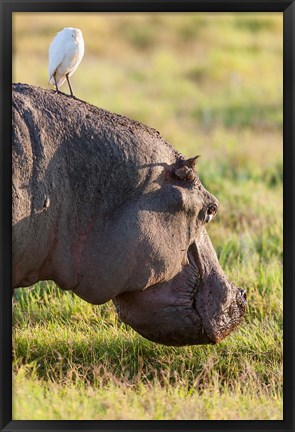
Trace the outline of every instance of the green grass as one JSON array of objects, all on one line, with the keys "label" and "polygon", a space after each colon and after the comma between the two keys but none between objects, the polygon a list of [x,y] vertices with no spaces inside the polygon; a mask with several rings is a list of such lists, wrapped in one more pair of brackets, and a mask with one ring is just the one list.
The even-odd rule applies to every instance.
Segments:
[{"label": "green grass", "polygon": [[85,57],[71,80],[77,96],[86,101],[144,122],[156,128],[176,148],[186,156],[203,155],[198,164],[198,172],[203,184],[221,201],[218,217],[207,227],[222,266],[231,280],[248,292],[248,310],[242,325],[231,335],[216,346],[200,346],[177,348],[160,346],[144,339],[119,321],[112,302],[99,307],[90,305],[69,292],[62,292],[51,282],[43,282],[30,289],[19,289],[15,291],[13,314],[13,366],[14,372],[13,419],[282,419],[282,171],[282,16],[277,14],[108,14],[56,15],[48,14],[14,14],[14,49],[13,80],[49,88],[47,81],[47,49],[55,33],[65,26],[76,26],[83,30],[86,48]]},{"label": "green grass", "polygon": [[40,283],[33,291],[19,290],[15,300],[14,315],[14,406],[15,418],[34,419],[71,418],[76,419],[101,418],[192,419],[236,418],[243,419],[276,419],[281,417],[282,404],[281,395],[281,374],[282,352],[281,323],[278,317],[269,318],[267,305],[271,296],[261,289],[261,295],[256,297],[257,305],[252,304],[252,318],[248,314],[244,324],[237,331],[218,346],[202,346],[179,348],[164,347],[145,340],[118,320],[113,306],[109,303],[100,307],[91,306],[72,294],[59,291],[52,283]]}]

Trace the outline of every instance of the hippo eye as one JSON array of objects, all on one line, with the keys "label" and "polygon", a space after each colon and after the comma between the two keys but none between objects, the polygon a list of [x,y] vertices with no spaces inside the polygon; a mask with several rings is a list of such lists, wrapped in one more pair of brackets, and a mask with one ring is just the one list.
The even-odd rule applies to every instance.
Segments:
[{"label": "hippo eye", "polygon": [[217,205],[214,203],[209,205],[206,211],[205,222],[206,223],[210,222],[216,214],[217,212]]}]

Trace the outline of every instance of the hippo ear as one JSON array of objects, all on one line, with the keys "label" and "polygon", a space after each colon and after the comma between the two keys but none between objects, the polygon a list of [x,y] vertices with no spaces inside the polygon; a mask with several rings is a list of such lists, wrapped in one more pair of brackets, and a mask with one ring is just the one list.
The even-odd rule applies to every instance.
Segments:
[{"label": "hippo ear", "polygon": [[197,159],[201,156],[199,155],[198,155],[194,157],[186,160],[179,160],[176,164],[173,172],[176,177],[181,180],[192,181],[195,179],[195,173],[194,169],[196,164]]}]

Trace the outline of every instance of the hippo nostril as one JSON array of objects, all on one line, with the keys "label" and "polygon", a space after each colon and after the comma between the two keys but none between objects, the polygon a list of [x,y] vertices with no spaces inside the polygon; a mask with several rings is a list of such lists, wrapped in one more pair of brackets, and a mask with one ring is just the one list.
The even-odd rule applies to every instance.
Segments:
[{"label": "hippo nostril", "polygon": [[246,300],[247,302],[247,295],[245,291],[243,289],[239,288],[240,294],[245,302]]}]

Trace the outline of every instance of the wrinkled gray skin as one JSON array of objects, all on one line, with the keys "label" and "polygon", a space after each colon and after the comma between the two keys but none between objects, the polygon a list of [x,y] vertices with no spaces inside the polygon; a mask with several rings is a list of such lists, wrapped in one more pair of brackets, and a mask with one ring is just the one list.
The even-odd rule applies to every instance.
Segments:
[{"label": "wrinkled gray skin", "polygon": [[101,304],[113,299],[122,320],[148,339],[167,345],[217,343],[235,328],[244,314],[246,303],[244,293],[228,281],[220,266],[204,225],[217,211],[217,201],[201,184],[194,170],[194,160],[185,161],[155,130],[125,117],[113,114],[62,94],[22,84],[15,84],[13,91],[13,287],[29,286],[40,280],[52,279],[62,289],[71,290],[90,303]]}]

